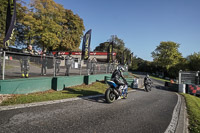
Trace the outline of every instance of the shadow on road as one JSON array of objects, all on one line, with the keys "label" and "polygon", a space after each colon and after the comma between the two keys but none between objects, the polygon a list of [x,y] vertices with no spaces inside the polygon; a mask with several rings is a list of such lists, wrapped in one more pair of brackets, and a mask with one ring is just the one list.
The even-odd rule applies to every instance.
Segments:
[{"label": "shadow on road", "polygon": [[154,88],[161,90],[170,91],[167,87],[159,85],[154,85]]},{"label": "shadow on road", "polygon": [[105,97],[103,96],[98,96],[100,97],[90,98],[83,98],[84,100],[88,100],[88,101],[100,103],[107,104],[105,100]]},{"label": "shadow on road", "polygon": [[63,90],[67,90],[62,93],[69,94],[74,94],[78,95],[78,97],[82,98],[82,99],[94,102],[102,103],[106,103],[105,100],[104,96],[94,97],[96,98],[92,97],[91,98],[89,97],[90,98],[85,98],[85,96],[101,95],[103,94],[96,91],[83,90],[79,90],[71,88],[66,88]]},{"label": "shadow on road", "polygon": [[146,92],[145,89],[138,88],[134,89],[137,91]]}]

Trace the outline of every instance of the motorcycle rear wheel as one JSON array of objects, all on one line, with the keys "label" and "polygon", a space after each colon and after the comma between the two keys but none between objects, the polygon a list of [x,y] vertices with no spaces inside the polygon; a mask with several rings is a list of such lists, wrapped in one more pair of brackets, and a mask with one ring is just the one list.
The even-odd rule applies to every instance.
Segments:
[{"label": "motorcycle rear wheel", "polygon": [[105,99],[107,103],[111,103],[115,101],[116,97],[116,95],[115,95],[113,90],[110,88],[108,88],[105,93]]}]

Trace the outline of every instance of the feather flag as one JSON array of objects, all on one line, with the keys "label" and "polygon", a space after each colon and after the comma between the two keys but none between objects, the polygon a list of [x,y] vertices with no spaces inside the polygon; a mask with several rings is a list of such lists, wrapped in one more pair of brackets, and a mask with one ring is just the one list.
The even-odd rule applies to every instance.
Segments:
[{"label": "feather flag", "polygon": [[10,38],[11,40],[14,32],[14,26],[16,22],[16,0],[8,0],[7,14],[6,21],[6,28],[4,42],[4,47],[8,47],[10,43],[9,40],[10,42]]},{"label": "feather flag", "polygon": [[91,35],[92,30],[91,29],[87,31],[83,38],[82,49],[82,58],[80,59],[84,60],[88,60],[88,59],[90,55],[90,49]]},{"label": "feather flag", "polygon": [[111,42],[108,47],[108,51],[107,56],[108,63],[112,63],[113,61],[113,42]]}]

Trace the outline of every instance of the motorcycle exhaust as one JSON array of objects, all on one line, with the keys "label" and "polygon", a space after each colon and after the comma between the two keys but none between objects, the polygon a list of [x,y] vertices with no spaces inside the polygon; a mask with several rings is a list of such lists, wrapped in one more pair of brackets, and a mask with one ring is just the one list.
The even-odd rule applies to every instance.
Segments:
[{"label": "motorcycle exhaust", "polygon": [[117,90],[114,89],[114,93],[118,98],[119,94],[117,91]]}]

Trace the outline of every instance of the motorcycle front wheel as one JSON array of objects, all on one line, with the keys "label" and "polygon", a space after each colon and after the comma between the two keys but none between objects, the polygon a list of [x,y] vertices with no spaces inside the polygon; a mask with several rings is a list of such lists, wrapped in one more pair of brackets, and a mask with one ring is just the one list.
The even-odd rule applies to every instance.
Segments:
[{"label": "motorcycle front wheel", "polygon": [[111,103],[115,101],[116,95],[115,95],[113,90],[110,88],[108,88],[105,93],[105,99],[107,103]]}]

